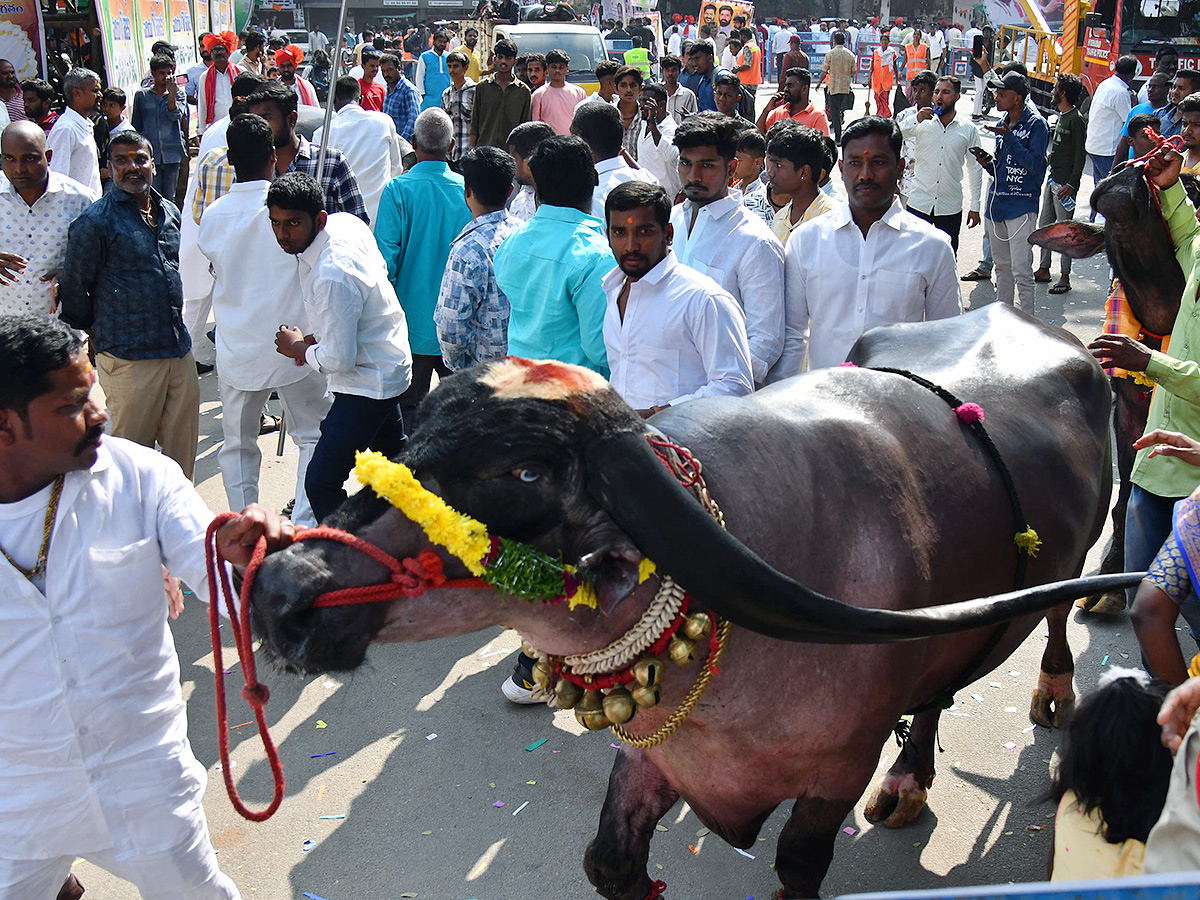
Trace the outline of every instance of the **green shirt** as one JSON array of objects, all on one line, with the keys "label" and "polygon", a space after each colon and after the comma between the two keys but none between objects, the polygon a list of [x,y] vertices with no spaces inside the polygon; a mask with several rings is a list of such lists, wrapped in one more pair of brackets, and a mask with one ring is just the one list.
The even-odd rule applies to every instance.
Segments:
[{"label": "green shirt", "polygon": [[[1159,386],[1154,392],[1148,417],[1147,433],[1159,427],[1200,438],[1200,305],[1197,301],[1197,291],[1200,286],[1200,223],[1181,183],[1177,183],[1160,192],[1161,212],[1167,223],[1186,281],[1179,312],[1170,336],[1169,355],[1154,351],[1144,373]],[[1163,498],[1181,498],[1190,495],[1200,483],[1200,469],[1174,457],[1164,456],[1149,457],[1150,447],[1138,452],[1132,474],[1132,481],[1147,491]]]},{"label": "green shirt", "polygon": [[531,93],[528,86],[516,79],[504,89],[497,83],[494,76],[487,76],[476,85],[470,125],[470,134],[476,137],[476,146],[495,146],[506,150],[508,134],[518,125],[531,120]]}]

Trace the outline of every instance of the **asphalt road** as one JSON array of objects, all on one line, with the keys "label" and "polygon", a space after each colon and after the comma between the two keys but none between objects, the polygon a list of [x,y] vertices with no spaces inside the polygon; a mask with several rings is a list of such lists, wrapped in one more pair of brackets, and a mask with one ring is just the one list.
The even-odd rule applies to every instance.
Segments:
[{"label": "asphalt road", "polygon": [[[205,806],[221,864],[247,898],[353,900],[417,897],[427,900],[563,900],[593,895],[580,863],[596,825],[615,748],[609,733],[584,734],[571,713],[508,705],[497,689],[511,668],[517,637],[499,629],[417,645],[377,645],[364,668],[352,676],[301,678],[267,670],[260,674],[272,690],[268,717],[287,772],[287,794],[281,810],[267,824],[248,823],[235,813],[221,786],[214,715],[213,660],[204,605],[192,601],[174,627],[190,714],[189,740],[210,776]],[[942,717],[936,779],[926,812],[908,828],[892,830],[867,824],[860,804],[843,825],[824,894],[1030,881],[1043,879],[1052,838],[1052,804],[1036,803],[1060,740],[1056,732],[1032,727],[1026,712],[1046,634],[1039,628],[1006,664],[957,695],[957,707]],[[708,834],[685,806],[667,813],[651,845],[651,875],[669,883],[667,896],[730,900],[767,897],[779,886],[770,864],[786,809],[770,818],[750,859]],[[1127,615],[1102,620],[1073,613],[1069,627],[1079,695],[1091,689],[1105,664],[1135,664],[1139,655]],[[1108,266],[1099,258],[1075,264],[1072,293],[1053,298],[1038,284],[1038,315],[1086,340],[1100,331]],[[215,377],[204,376],[198,489],[214,511],[227,509],[214,456],[221,433]],[[236,785],[250,804],[261,808],[271,797],[270,774],[252,725],[231,730]],[[293,494],[296,450],[276,458],[274,435],[263,438],[262,502],[280,508]],[[123,900],[137,895],[132,888],[82,861],[76,868],[91,900]],[[964,230],[958,270],[969,271],[980,257],[982,229]],[[240,667],[232,666],[230,726],[252,718],[239,695]],[[991,284],[963,284],[963,301],[976,309],[995,300]],[[881,750],[880,772],[894,760],[898,748],[891,742]],[[1090,182],[1085,178],[1078,215],[1084,218]],[[232,641],[225,641],[226,667],[231,666]],[[846,697],[846,715],[853,715],[854,698]]]}]

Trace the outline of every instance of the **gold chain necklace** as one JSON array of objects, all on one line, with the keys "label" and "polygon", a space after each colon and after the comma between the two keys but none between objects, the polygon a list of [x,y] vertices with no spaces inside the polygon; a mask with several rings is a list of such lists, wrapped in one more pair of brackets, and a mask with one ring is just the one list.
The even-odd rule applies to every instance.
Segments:
[{"label": "gold chain necklace", "polygon": [[44,523],[42,540],[37,560],[32,569],[27,569],[21,566],[0,546],[0,552],[8,562],[28,580],[32,582],[45,572],[50,542],[65,478],[61,475],[55,479],[50,498]]}]

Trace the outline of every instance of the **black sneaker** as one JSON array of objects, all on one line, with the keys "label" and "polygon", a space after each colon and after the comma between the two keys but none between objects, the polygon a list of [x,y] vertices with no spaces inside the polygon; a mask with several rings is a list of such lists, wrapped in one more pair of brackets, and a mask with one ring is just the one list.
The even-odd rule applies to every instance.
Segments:
[{"label": "black sneaker", "polygon": [[533,699],[532,693],[535,686],[532,677],[532,670],[535,660],[523,653],[519,653],[512,675],[503,682],[501,689],[503,696],[514,704],[529,705],[539,703],[543,701]]}]

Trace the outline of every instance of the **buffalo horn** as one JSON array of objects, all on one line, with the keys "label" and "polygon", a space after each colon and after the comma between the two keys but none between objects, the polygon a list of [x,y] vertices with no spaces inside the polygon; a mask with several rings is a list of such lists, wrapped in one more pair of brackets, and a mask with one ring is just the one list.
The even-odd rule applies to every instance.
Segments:
[{"label": "buffalo horn", "polygon": [[926,638],[984,627],[1046,610],[1079,597],[1136,585],[1146,573],[1100,575],[1046,584],[999,595],[905,611],[859,608],[816,593],[774,569],[712,519],[660,461],[641,433],[623,433],[592,440],[587,451],[588,488],[595,500],[605,509],[645,555],[680,581],[700,604],[742,627],[776,638],[816,643],[879,643]]}]

